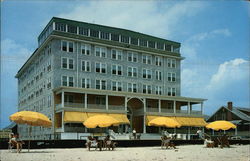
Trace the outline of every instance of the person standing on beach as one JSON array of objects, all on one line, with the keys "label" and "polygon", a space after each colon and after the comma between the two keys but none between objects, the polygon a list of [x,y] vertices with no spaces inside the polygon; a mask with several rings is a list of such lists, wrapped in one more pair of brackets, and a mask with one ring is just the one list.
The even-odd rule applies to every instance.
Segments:
[{"label": "person standing on beach", "polygon": [[203,136],[203,134],[200,128],[199,130],[198,128],[197,133],[199,139],[204,139]]},{"label": "person standing on beach", "polygon": [[135,140],[136,138],[136,132],[135,127],[132,132],[134,137]]}]

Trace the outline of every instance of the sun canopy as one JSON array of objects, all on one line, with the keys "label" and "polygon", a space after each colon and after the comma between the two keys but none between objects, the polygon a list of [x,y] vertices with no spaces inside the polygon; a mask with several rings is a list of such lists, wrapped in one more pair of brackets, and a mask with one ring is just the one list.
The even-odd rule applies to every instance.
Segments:
[{"label": "sun canopy", "polygon": [[21,112],[17,112],[13,114],[8,118],[12,121],[13,121],[18,124],[25,124],[33,126],[39,126],[48,127],[52,125],[52,123],[49,119],[48,117],[41,113],[32,111],[19,111]]},{"label": "sun canopy", "polygon": [[166,117],[172,119],[176,121],[182,126],[186,126],[199,127],[203,127],[207,125],[207,124],[204,119],[204,118],[188,117],[174,117],[164,116],[160,116],[148,115],[146,118],[146,122],[149,127],[149,122],[154,119],[160,117]]},{"label": "sun canopy", "polygon": [[153,119],[150,121],[149,121],[148,125],[151,126],[167,127],[173,128],[182,126],[175,120],[171,118],[167,117],[158,117],[154,119]]},{"label": "sun canopy", "polygon": [[107,115],[94,115],[96,116],[92,116],[88,118],[88,119],[83,122],[84,125],[88,128],[104,127],[108,127],[116,124],[119,124],[119,121],[112,117]]},{"label": "sun canopy", "polygon": [[222,121],[215,121],[211,123],[209,123],[206,127],[206,128],[216,130],[216,131],[221,130],[228,130],[232,128],[234,128],[235,130],[236,127],[237,126],[232,123],[228,121],[220,120]]}]

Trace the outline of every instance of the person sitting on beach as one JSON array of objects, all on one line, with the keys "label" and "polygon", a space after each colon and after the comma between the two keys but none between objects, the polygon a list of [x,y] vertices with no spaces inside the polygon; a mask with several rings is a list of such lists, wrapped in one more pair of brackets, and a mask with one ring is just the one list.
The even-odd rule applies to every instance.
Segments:
[{"label": "person sitting on beach", "polygon": [[10,138],[9,143],[11,148],[14,147],[16,147],[17,151],[17,153],[21,153],[20,152],[22,148],[22,143],[23,145],[22,141],[18,141],[20,140],[17,133],[15,136],[12,132],[10,135]]},{"label": "person sitting on beach", "polygon": [[200,128],[199,130],[198,128],[197,132],[196,132],[199,139],[204,139],[203,134],[203,133]]},{"label": "person sitting on beach", "polygon": [[162,144],[161,142],[161,147],[162,149],[165,145],[167,150],[169,146],[170,147],[173,147],[175,150],[176,148],[172,140],[176,139],[175,138],[175,136],[171,137],[166,137],[168,136],[164,135],[161,137]]},{"label": "person sitting on beach", "polygon": [[209,147],[213,148],[214,146],[214,141],[213,141],[209,139],[205,138],[204,142],[204,146],[209,148]]}]

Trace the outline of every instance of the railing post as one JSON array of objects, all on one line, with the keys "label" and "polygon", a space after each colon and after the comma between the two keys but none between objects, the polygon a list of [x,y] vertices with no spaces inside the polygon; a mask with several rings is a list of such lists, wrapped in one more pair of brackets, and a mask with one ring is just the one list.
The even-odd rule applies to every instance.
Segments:
[{"label": "railing post", "polygon": [[63,109],[64,107],[64,91],[62,91],[61,96],[61,105]]},{"label": "railing post", "polygon": [[161,112],[161,100],[159,98],[158,103],[158,107],[159,109],[158,108],[160,114]]},{"label": "railing post", "polygon": [[176,100],[174,100],[174,114],[176,114]]},{"label": "railing post", "polygon": [[143,123],[144,121],[143,133],[146,133],[146,98],[143,99],[144,112],[144,116]]},{"label": "railing post", "polygon": [[125,96],[125,110],[127,113],[127,96]]},{"label": "railing post", "polygon": [[108,95],[106,95],[106,110],[108,110]]},{"label": "railing post", "polygon": [[190,114],[190,102],[188,102],[188,114]]},{"label": "railing post", "polygon": [[87,109],[87,93],[85,93],[84,98],[84,108]]}]

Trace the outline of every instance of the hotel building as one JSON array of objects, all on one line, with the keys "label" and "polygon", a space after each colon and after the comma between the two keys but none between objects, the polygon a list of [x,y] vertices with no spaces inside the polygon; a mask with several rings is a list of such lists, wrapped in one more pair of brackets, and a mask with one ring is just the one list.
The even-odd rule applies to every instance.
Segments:
[{"label": "hotel building", "polygon": [[[203,102],[207,99],[185,97],[181,96],[181,62],[184,58],[180,54],[180,43],[128,30],[53,17],[38,37],[38,47],[21,68],[16,75],[18,82],[18,111],[27,110],[35,111],[43,113],[49,117],[53,123],[52,128],[32,127],[32,139],[38,140],[43,139],[83,139],[91,133],[105,132],[101,129],[86,129],[82,123],[89,117],[98,114],[104,114],[112,116],[124,123],[118,126],[110,127],[114,131],[110,134],[116,139],[129,139],[129,133],[132,129],[136,129],[137,133],[141,133],[141,139],[159,138],[159,133],[162,128],[148,126],[148,122],[154,118],[161,116],[171,117],[181,123],[182,127],[177,129],[168,129],[168,131],[182,134],[185,138],[190,139],[191,135],[195,133],[198,127],[202,127],[206,124],[203,118]],[[28,138],[28,129],[26,125],[18,125],[18,131],[23,139]]]}]

